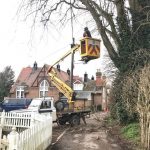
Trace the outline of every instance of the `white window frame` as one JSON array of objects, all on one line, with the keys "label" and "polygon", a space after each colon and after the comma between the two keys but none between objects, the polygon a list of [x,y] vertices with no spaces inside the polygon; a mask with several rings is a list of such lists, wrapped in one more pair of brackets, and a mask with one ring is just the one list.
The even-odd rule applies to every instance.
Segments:
[{"label": "white window frame", "polygon": [[16,91],[16,98],[24,98],[25,96],[24,90],[24,86],[17,86]]},{"label": "white window frame", "polygon": [[[48,93],[49,84],[47,80],[42,80],[39,86],[39,97],[41,98],[47,96],[46,93],[47,92]],[[41,94],[42,91],[42,96]]]}]

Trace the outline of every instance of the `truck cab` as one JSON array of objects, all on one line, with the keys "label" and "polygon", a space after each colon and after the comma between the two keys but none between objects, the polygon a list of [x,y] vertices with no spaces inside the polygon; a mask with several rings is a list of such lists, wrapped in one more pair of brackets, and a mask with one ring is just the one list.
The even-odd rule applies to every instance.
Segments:
[{"label": "truck cab", "polygon": [[52,118],[53,122],[56,121],[56,110],[54,106],[54,101],[53,97],[46,97],[44,98],[33,98],[32,101],[27,109],[22,109],[13,111],[11,112],[20,113],[38,113],[45,116],[49,116],[49,114]]},{"label": "truck cab", "polygon": [[[39,113],[46,116],[51,115],[52,117],[53,122],[56,121],[57,117],[56,116],[56,108],[54,106],[54,100],[51,96],[51,98],[48,97],[48,98],[43,99],[40,104],[38,110]],[[34,99],[35,102],[39,100],[40,99]]]}]

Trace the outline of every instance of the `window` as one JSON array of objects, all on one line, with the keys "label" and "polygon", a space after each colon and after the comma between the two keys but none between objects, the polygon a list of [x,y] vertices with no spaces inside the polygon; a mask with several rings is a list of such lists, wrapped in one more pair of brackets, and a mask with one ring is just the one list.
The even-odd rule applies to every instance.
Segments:
[{"label": "window", "polygon": [[18,86],[16,89],[16,98],[24,98],[24,86]]},{"label": "window", "polygon": [[39,92],[39,97],[42,98],[40,97],[44,97],[48,96],[48,89],[49,85],[47,81],[45,80],[44,80],[40,83]]},{"label": "window", "polygon": [[40,109],[51,108],[51,102],[49,101],[42,101],[42,103]]}]

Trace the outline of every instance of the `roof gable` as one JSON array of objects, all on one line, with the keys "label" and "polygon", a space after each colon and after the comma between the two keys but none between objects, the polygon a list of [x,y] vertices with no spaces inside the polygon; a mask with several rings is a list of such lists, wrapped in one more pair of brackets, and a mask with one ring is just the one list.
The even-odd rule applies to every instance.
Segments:
[{"label": "roof gable", "polygon": [[78,80],[76,80],[75,79],[74,84],[83,84],[82,81]]},{"label": "roof gable", "polygon": [[[24,87],[24,85],[28,87],[37,86],[38,86],[40,81],[44,79],[45,79],[49,80],[50,78],[48,76],[47,72],[50,66],[50,65],[45,64],[43,67],[39,67],[35,70],[31,67],[27,67],[22,69],[15,83],[12,87],[10,91],[12,94],[18,85],[20,86],[23,85]],[[70,84],[70,76],[65,72],[61,70],[59,71],[55,68],[53,68],[57,74],[57,77],[61,80],[67,84],[69,82]],[[74,79],[76,79],[75,83],[77,84],[81,84],[82,82],[81,78],[78,76],[74,76]]]},{"label": "roof gable", "polygon": [[85,82],[83,89],[83,91],[95,91],[95,89],[96,85],[95,80],[91,80],[87,82]]},{"label": "roof gable", "polygon": [[[47,71],[50,66],[51,65],[46,65],[48,64],[44,65],[43,67],[38,67],[37,70],[35,70],[31,67],[27,67],[22,69],[16,81],[17,86],[18,85],[21,85],[22,83],[30,87],[34,85],[36,82],[38,77],[48,77],[47,72]],[[56,71],[57,75],[57,77],[63,81],[64,82],[69,81],[69,77],[67,73],[61,70],[62,71],[58,71],[55,67],[54,70]]]},{"label": "roof gable", "polygon": [[19,83],[21,80],[21,82],[25,82],[29,77],[30,73],[32,72],[32,68],[30,67],[26,67],[28,68],[23,68],[20,73],[16,81],[16,83]]},{"label": "roof gable", "polygon": [[37,70],[33,70],[33,68],[29,67],[25,67],[27,68],[23,68],[18,77],[16,81],[16,84],[21,85],[23,83],[28,86],[30,86],[28,87],[32,86],[33,83],[36,79],[38,75],[42,68],[37,68]]}]

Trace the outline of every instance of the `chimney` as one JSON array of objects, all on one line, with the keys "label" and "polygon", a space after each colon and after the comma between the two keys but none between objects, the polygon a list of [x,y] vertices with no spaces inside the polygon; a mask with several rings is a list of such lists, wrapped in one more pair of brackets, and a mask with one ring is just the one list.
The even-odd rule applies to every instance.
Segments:
[{"label": "chimney", "polygon": [[61,65],[57,64],[57,69],[60,73],[60,66]]},{"label": "chimney", "polygon": [[106,76],[104,75],[102,76],[103,86],[106,86]]},{"label": "chimney", "polygon": [[94,80],[94,76],[92,74],[91,80]]},{"label": "chimney", "polygon": [[97,69],[96,76],[96,86],[102,86],[102,74],[100,70],[101,69]]},{"label": "chimney", "polygon": [[37,62],[35,61],[33,65],[33,70],[36,71],[38,67],[37,66]]},{"label": "chimney", "polygon": [[67,70],[67,73],[70,77],[70,72],[69,67]]},{"label": "chimney", "polygon": [[84,78],[84,82],[87,82],[88,80],[88,75],[85,71]]}]

